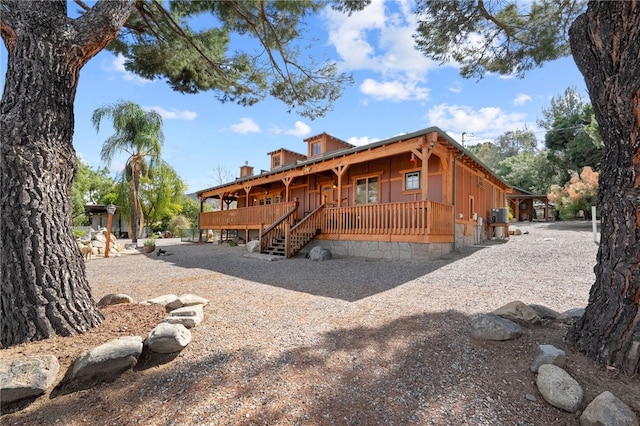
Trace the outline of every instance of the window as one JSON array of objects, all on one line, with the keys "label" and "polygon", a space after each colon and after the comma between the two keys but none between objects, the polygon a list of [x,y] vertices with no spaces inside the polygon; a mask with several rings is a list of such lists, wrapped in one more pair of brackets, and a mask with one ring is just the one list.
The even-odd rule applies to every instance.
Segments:
[{"label": "window", "polygon": [[279,167],[281,163],[281,159],[279,155],[273,157],[273,166],[274,168]]},{"label": "window", "polygon": [[379,193],[378,176],[375,177],[369,177],[356,179],[356,187],[355,202],[358,204],[378,203],[378,191]]},{"label": "window", "polygon": [[311,144],[312,156],[319,155],[321,154],[321,146],[320,142],[315,143]]},{"label": "window", "polygon": [[407,191],[412,190],[416,190],[420,189],[420,172],[418,171],[412,171],[414,172],[409,172],[405,174],[405,190]]}]

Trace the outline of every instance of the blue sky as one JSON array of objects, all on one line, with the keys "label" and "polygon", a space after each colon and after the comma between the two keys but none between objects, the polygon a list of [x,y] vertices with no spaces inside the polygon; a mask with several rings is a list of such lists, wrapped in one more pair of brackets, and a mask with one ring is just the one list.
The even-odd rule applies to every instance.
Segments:
[{"label": "blue sky", "polygon": [[[410,1],[374,1],[368,8],[349,17],[327,10],[311,19],[309,25],[318,41],[314,46],[314,55],[335,60],[342,70],[353,75],[355,83],[345,89],[344,94],[325,117],[313,121],[288,112],[285,104],[269,99],[251,107],[219,103],[211,93],[184,95],[172,91],[164,81],[146,81],[124,71],[123,59],[102,51],[82,69],[76,98],[74,148],[91,167],[101,166],[100,151],[103,142],[113,131],[106,121],[98,135],[90,122],[91,113],[98,107],[121,100],[132,101],[146,108],[155,108],[164,118],[164,159],[175,168],[192,192],[219,184],[217,169],[227,171],[232,178],[239,175],[239,167],[247,162],[257,170],[270,168],[267,153],[282,148],[306,154],[304,139],[325,132],[357,146],[436,125],[460,142],[463,131],[467,145],[494,139],[506,131],[529,127],[542,142],[545,134],[535,125],[543,108],[548,108],[552,97],[561,95],[567,87],[573,86],[588,100],[583,79],[571,57],[545,64],[543,68],[531,71],[522,79],[488,75],[481,81],[461,79],[455,64],[440,65],[423,57],[413,46],[414,19]],[[122,170],[125,158],[121,157],[110,164],[113,172]],[[3,45],[0,54],[3,87],[6,52]]]}]

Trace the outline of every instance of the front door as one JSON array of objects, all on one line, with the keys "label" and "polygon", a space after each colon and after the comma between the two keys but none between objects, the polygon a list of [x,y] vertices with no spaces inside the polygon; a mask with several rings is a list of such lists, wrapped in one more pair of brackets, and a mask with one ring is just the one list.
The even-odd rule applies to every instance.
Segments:
[{"label": "front door", "polygon": [[327,184],[321,184],[320,203],[321,204],[325,201],[327,203],[326,207],[336,207],[337,205],[336,195],[336,191],[332,182]]}]

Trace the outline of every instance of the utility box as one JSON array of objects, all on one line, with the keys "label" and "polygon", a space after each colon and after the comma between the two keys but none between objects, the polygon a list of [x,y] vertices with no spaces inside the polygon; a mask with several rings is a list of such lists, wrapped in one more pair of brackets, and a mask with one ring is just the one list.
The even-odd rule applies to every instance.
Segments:
[{"label": "utility box", "polygon": [[496,208],[492,209],[492,223],[508,223],[508,209],[506,208]]}]

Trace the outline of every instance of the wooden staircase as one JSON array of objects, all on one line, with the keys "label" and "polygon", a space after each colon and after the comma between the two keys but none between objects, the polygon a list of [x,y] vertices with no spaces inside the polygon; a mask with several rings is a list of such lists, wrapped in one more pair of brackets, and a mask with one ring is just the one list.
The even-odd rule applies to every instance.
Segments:
[{"label": "wooden staircase", "polygon": [[321,231],[321,212],[324,207],[324,204],[317,209],[305,217],[298,223],[294,226],[290,226],[289,221],[290,215],[285,215],[281,219],[270,226],[261,236],[261,253],[289,258],[294,256]]},{"label": "wooden staircase", "polygon": [[280,238],[275,238],[271,240],[271,242],[263,252],[265,254],[281,256],[285,257],[286,253],[286,237],[278,237]]}]

